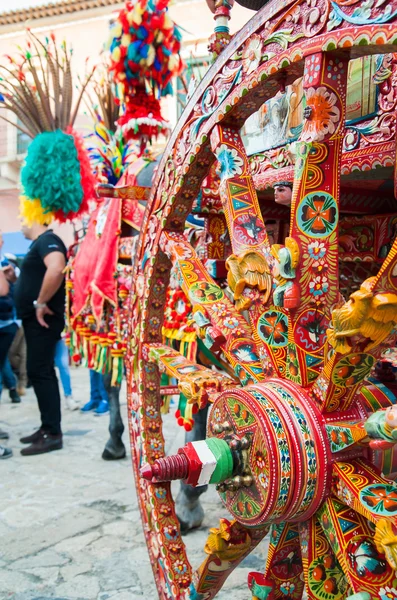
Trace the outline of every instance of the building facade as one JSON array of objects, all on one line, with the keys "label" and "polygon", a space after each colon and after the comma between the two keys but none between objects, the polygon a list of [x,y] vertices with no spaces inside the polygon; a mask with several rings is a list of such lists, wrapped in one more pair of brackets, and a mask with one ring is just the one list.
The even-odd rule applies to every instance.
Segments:
[{"label": "building facade", "polygon": [[[14,55],[17,51],[17,47],[24,45],[27,26],[37,35],[43,37],[53,32],[59,43],[64,40],[73,48],[73,67],[75,73],[83,74],[86,67],[87,57],[92,65],[101,62],[101,55],[108,38],[108,25],[111,18],[123,6],[123,2],[112,0],[62,0],[58,2],[25,9],[0,13],[0,52],[1,60],[6,60],[5,55]],[[14,239],[13,246],[18,242],[19,221],[18,216],[19,174],[29,140],[10,124],[0,119],[0,227],[5,235],[5,241]],[[187,72],[189,78],[193,73],[197,80],[205,71],[209,63],[207,45],[214,28],[213,17],[204,0],[175,0],[170,7],[170,16],[181,27],[183,36],[183,55],[188,65]],[[174,126],[182,110],[185,92],[181,82],[176,82],[174,97],[166,99],[163,107],[164,115]],[[254,13],[235,4],[232,11],[231,32],[239,30]],[[84,107],[82,104],[76,125],[83,133],[88,131],[91,121],[84,113]],[[72,230],[70,226],[64,225],[58,230],[67,243],[72,242]],[[8,251],[16,251],[10,247]]]}]

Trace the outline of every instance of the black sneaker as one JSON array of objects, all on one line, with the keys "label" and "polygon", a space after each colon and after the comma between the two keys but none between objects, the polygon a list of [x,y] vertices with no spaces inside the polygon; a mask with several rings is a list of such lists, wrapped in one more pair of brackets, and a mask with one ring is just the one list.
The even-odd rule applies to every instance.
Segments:
[{"label": "black sneaker", "polygon": [[0,460],[10,458],[13,454],[12,450],[3,446],[0,445]]},{"label": "black sneaker", "polygon": [[15,388],[9,390],[9,396],[13,404],[14,403],[20,403],[21,401],[21,399],[16,389]]},{"label": "black sneaker", "polygon": [[9,439],[9,435],[8,432],[6,432],[2,430],[0,430],[0,439]]}]

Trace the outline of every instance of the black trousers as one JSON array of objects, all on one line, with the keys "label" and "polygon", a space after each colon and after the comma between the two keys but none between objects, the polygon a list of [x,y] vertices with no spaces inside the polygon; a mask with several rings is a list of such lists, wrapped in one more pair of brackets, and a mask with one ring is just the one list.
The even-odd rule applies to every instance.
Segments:
[{"label": "black trousers", "polygon": [[2,369],[5,361],[7,357],[8,352],[18,328],[17,324],[13,322],[13,324],[0,328],[0,372]]},{"label": "black trousers", "polygon": [[54,435],[61,433],[61,402],[58,381],[54,368],[55,348],[64,327],[64,319],[56,316],[46,316],[46,321],[49,325],[48,329],[41,326],[38,322],[35,315],[23,320],[27,349],[27,373],[36,395],[41,416],[41,425],[43,429]]}]

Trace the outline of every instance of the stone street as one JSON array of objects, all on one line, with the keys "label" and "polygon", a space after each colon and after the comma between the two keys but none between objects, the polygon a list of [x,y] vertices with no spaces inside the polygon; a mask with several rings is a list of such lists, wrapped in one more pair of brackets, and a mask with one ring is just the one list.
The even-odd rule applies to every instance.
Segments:
[{"label": "stone street", "polygon": [[[157,595],[141,525],[129,452],[127,459],[111,462],[102,461],[101,454],[107,438],[108,417],[63,410],[64,449],[46,455],[30,457],[21,457],[19,438],[30,433],[39,425],[37,404],[32,390],[28,390],[20,405],[10,403],[7,390],[3,390],[0,412],[0,428],[10,432],[9,444],[15,454],[11,459],[1,461],[0,499],[0,600],[134,600],[140,598],[156,599]],[[184,537],[193,566],[197,567],[203,559],[203,549],[209,527],[217,526],[220,516],[228,517],[215,491],[212,489],[203,496],[206,517],[202,527]],[[217,598],[225,600],[233,590],[233,600],[246,600],[251,596],[246,585],[248,571],[264,569],[266,548],[262,546],[249,556],[229,579]],[[72,369],[73,393],[82,406],[89,398],[89,377],[86,368]],[[176,451],[183,442],[183,432],[177,427],[174,414],[164,417],[168,452]],[[127,424],[126,398],[124,385],[121,398],[124,423]],[[124,441],[128,447],[128,436],[125,432]]]}]

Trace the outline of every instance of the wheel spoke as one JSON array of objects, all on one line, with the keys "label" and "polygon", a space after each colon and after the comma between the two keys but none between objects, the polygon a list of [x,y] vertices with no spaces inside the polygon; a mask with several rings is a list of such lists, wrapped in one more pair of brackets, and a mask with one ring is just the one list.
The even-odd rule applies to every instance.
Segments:
[{"label": "wheel spoke", "polygon": [[214,598],[223,585],[227,578],[250,552],[257,546],[266,535],[269,528],[254,529],[243,526],[236,521],[230,522],[225,519],[221,519],[220,525],[219,529],[211,529],[205,548],[205,551],[208,555],[194,575],[193,580],[193,586],[198,598],[200,594],[205,594],[206,600],[210,600]]},{"label": "wheel spoke", "polygon": [[160,344],[152,344],[146,346],[143,351],[147,355],[149,362],[153,362],[163,367],[168,375],[177,379],[179,390],[185,397],[190,405],[193,412],[204,408],[210,400],[212,395],[220,392],[225,388],[238,385],[237,381],[219,372],[211,370],[188,359],[178,352],[169,346]]},{"label": "wheel spoke", "polygon": [[394,347],[397,337],[395,327],[397,323],[397,279],[394,274],[397,274],[397,241],[396,239],[377,276],[367,279],[361,286],[340,309],[333,312],[332,319],[332,328],[328,333],[329,342],[335,351],[331,359],[324,369],[314,386],[312,392],[316,400],[320,402],[325,411],[348,410],[356,398],[366,378],[386,347]]},{"label": "wheel spoke", "polygon": [[302,572],[303,568],[299,538],[299,530],[297,524],[283,523],[276,525],[272,525],[270,532],[270,538],[268,556],[265,574],[266,579],[273,582],[274,590],[290,595],[293,600],[299,600],[302,596],[304,588],[304,583],[302,580]]},{"label": "wheel spoke", "polygon": [[[366,592],[370,594],[369,598],[377,598],[380,588],[384,586],[393,586],[396,580],[394,571],[387,562],[384,556],[377,551],[373,538],[373,532],[366,518],[357,513],[337,500],[330,497],[319,511],[320,522],[329,543],[336,556],[353,593]],[[330,593],[336,593],[343,583],[337,576],[329,577],[329,589]]]},{"label": "wheel spoke", "polygon": [[387,515],[397,525],[397,492],[395,486],[388,480],[383,477],[373,465],[365,463],[362,459],[351,460],[349,463],[336,462],[333,467],[334,482],[333,489],[334,496],[352,508],[374,524]]},{"label": "wheel spoke", "polygon": [[265,224],[260,210],[247,156],[238,130],[218,124],[214,129],[211,136],[212,149],[219,162],[221,182],[219,190],[225,214],[233,252],[226,262],[228,273],[228,284],[234,294],[234,300],[239,311],[248,310],[251,325],[254,338],[261,349],[262,356],[267,358],[263,369],[269,374],[273,371],[279,374],[285,370],[287,334],[288,328],[286,311],[279,311],[272,305],[272,295],[273,279],[271,273],[274,263]]},{"label": "wheel spoke", "polygon": [[319,595],[327,593],[327,588],[332,586],[336,581],[338,591],[343,593],[349,588],[343,572],[328,541],[320,524],[314,515],[309,521],[299,524],[299,530],[302,560],[306,587],[306,593],[309,600],[318,600]]},{"label": "wheel spoke", "polygon": [[252,333],[250,327],[245,320],[237,311],[222,289],[214,281],[209,275],[202,262],[198,257],[196,252],[183,236],[174,232],[163,232],[160,241],[163,250],[178,267],[182,283],[182,288],[188,297],[193,306],[197,306],[195,313],[195,320],[204,334],[203,341],[209,338],[211,344],[217,340],[216,350],[221,349],[233,367],[240,380],[244,385],[250,381],[261,381],[264,377],[263,368],[258,354],[256,345],[252,340]]}]

